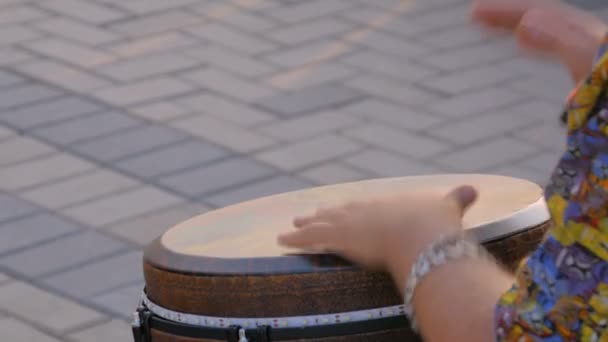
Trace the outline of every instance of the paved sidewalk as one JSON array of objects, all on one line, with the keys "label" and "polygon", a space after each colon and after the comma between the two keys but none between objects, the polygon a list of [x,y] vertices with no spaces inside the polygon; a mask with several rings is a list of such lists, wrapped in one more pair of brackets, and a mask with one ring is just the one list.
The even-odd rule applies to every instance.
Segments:
[{"label": "paved sidewalk", "polygon": [[396,0],[170,0],[0,0],[0,340],[10,342],[131,342],[127,322],[143,284],[140,263],[142,246],[173,224],[205,210],[277,192],[364,178],[450,172],[477,172],[513,175],[544,183],[563,145],[563,129],[558,122],[561,105],[571,86],[568,75],[555,65],[521,57],[510,38],[489,36],[468,25],[466,0],[421,0],[416,3]]}]

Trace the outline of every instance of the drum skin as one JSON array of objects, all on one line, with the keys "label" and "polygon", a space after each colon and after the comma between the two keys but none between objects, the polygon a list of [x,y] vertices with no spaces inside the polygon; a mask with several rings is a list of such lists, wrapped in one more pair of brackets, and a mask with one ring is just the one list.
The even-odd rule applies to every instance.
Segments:
[{"label": "drum skin", "polygon": [[[368,308],[384,307],[402,304],[402,299],[388,274],[366,271],[355,267],[336,257],[330,256],[292,256],[310,263],[310,273],[223,276],[175,272],[155,266],[151,258],[144,261],[144,270],[147,294],[152,301],[171,310],[210,316],[231,317],[274,317],[298,315],[309,315],[353,311]],[[484,245],[507,269],[514,270],[525,257],[534,250],[542,240],[549,226],[549,222],[503,238],[485,243]],[[317,339],[307,341],[348,342],[389,341],[420,341],[408,328],[396,330],[331,338]],[[152,330],[153,342],[195,342],[212,341],[175,336]],[[290,262],[277,257],[275,261],[268,258],[267,263],[285,264]],[[154,255],[154,244],[147,251],[147,255]],[[195,262],[183,259],[181,263]],[[242,267],[247,267],[245,259]],[[216,260],[220,265],[222,260]]]},{"label": "drum skin", "polygon": [[[258,317],[279,317],[330,314],[393,306],[404,303],[389,274],[361,269],[334,255],[314,254],[293,254],[248,258],[242,257],[232,258],[200,256],[195,253],[182,253],[167,247],[161,236],[146,248],[144,255],[144,272],[147,296],[154,303],[170,310],[204,316],[253,318]],[[484,247],[504,266],[512,271],[539,245],[550,225],[548,219],[528,227],[518,227],[509,234],[483,242]],[[302,340],[307,341],[348,342],[421,341],[407,326],[402,328],[363,334]],[[152,342],[210,342],[215,340],[182,337],[151,329]],[[542,196],[542,189],[532,199]]]}]

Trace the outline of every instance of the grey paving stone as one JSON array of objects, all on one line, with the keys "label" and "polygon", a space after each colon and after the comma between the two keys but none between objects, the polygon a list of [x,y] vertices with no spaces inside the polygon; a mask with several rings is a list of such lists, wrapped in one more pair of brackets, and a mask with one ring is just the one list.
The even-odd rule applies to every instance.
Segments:
[{"label": "grey paving stone", "polygon": [[33,131],[34,135],[59,145],[69,145],[78,142],[82,142],[114,133],[124,129],[131,128],[142,124],[142,122],[132,118],[122,112],[110,111],[84,117],[77,118],[67,121],[44,127]]},{"label": "grey paving stone", "polygon": [[80,93],[84,93],[109,86],[110,82],[92,74],[59,62],[45,59],[41,60],[37,59],[16,65],[15,68],[21,72],[37,79],[43,80],[69,90]]},{"label": "grey paving stone", "polygon": [[349,154],[353,153],[360,149],[362,146],[351,140],[341,137],[333,135],[327,135],[287,145],[266,151],[256,155],[255,158],[286,171],[294,171],[301,168],[328,161]]},{"label": "grey paving stone", "polygon": [[519,116],[511,115],[507,112],[501,112],[499,111],[494,114],[477,115],[458,122],[450,123],[431,128],[427,130],[428,134],[442,139],[461,144],[469,144],[481,140],[493,137],[502,136],[511,132],[517,132],[538,122],[538,119],[534,116]]},{"label": "grey paving stone", "polygon": [[51,209],[57,209],[83,202],[115,192],[139,186],[139,182],[109,170],[103,169],[98,169],[93,172],[49,184],[31,189],[20,194],[21,197],[26,199],[43,207]]},{"label": "grey paving stone", "polygon": [[410,82],[418,81],[429,78],[438,72],[433,69],[417,63],[406,61],[402,58],[390,56],[374,51],[365,51],[356,53],[343,58],[344,63],[377,75],[401,81]]},{"label": "grey paving stone", "polygon": [[339,48],[346,43],[339,43],[333,40],[326,39],[321,41],[315,41],[298,45],[294,47],[285,49],[279,49],[268,53],[262,58],[265,60],[285,68],[292,68],[309,64],[320,64],[330,60],[339,58],[347,52],[347,50]]},{"label": "grey paving stone", "polygon": [[55,38],[39,40],[25,44],[28,49],[48,57],[57,59],[69,63],[86,68],[88,68],[110,63],[116,59],[116,57],[87,46],[63,39]]},{"label": "grey paving stone", "polygon": [[294,23],[315,18],[342,11],[354,6],[353,2],[341,0],[314,0],[316,1],[302,2],[295,3],[291,6],[284,6],[267,12],[268,15],[281,21],[289,23]]},{"label": "grey paving stone", "polygon": [[261,127],[260,131],[266,135],[286,141],[292,141],[338,131],[343,128],[351,126],[359,122],[358,118],[352,116],[341,112],[321,112],[291,119],[278,121],[278,122]]},{"label": "grey paving stone", "polygon": [[606,8],[606,4],[602,1],[594,0],[588,0],[584,1],[580,0],[567,0],[566,2],[576,6],[578,6],[589,10],[600,9]]},{"label": "grey paving stone", "polygon": [[[558,102],[541,99],[535,98],[537,99],[530,99],[526,101],[522,101],[501,109],[501,111],[513,116],[531,116],[544,121],[550,124],[550,126],[555,126],[550,123],[558,124],[559,120],[554,120],[560,117],[563,111],[564,102]],[[557,134],[557,136],[561,136],[561,134]]]},{"label": "grey paving stone", "polygon": [[0,30],[0,46],[8,46],[20,44],[24,44],[38,39],[42,37],[42,34],[28,27],[22,26],[3,26]]},{"label": "grey paving stone", "polygon": [[71,341],[78,342],[105,342],[109,341],[118,342],[132,342],[133,338],[130,325],[123,320],[115,319],[110,321],[69,334],[68,337]]},{"label": "grey paving stone", "polygon": [[274,121],[276,117],[264,111],[258,110],[250,106],[245,105],[239,102],[220,96],[205,93],[179,98],[178,103],[185,106],[194,112],[203,112],[217,118],[241,125],[249,126]]},{"label": "grey paving stone", "polygon": [[474,46],[459,47],[440,54],[433,53],[417,57],[416,59],[426,65],[448,71],[477,66],[512,58],[518,52],[513,47],[512,41],[499,41],[497,42],[486,43]]},{"label": "grey paving stone", "polygon": [[229,156],[228,152],[217,147],[203,142],[195,141],[188,141],[169,147],[160,149],[129,159],[121,161],[116,164],[118,168],[138,177],[147,178],[152,178],[168,174],[223,158]]},{"label": "grey paving stone", "polygon": [[242,158],[236,158],[228,160],[186,171],[166,177],[160,179],[160,183],[181,193],[190,196],[200,196],[208,193],[238,186],[272,175],[276,172],[268,167],[250,159]]},{"label": "grey paving stone", "polygon": [[130,113],[147,120],[158,122],[162,122],[177,118],[191,113],[191,110],[178,105],[172,102],[166,101],[161,101],[153,103],[141,105],[130,109],[129,112]]},{"label": "grey paving stone", "polygon": [[386,126],[377,124],[368,124],[345,131],[344,134],[349,137],[376,147],[408,156],[416,158],[430,158],[439,153],[446,151],[450,146],[435,139],[430,138],[417,133],[411,133]]},{"label": "grey paving stone", "polygon": [[368,34],[364,35],[362,40],[358,36],[354,39],[356,43],[369,47],[371,49],[379,52],[397,57],[406,58],[412,58],[428,54],[431,50],[424,45],[415,41],[377,31],[372,31]]},{"label": "grey paving stone", "polygon": [[431,174],[441,172],[438,168],[428,164],[391,153],[382,150],[370,149],[344,160],[345,164],[370,173],[374,177],[396,177]]},{"label": "grey paving stone", "polygon": [[246,128],[229,122],[220,120],[208,115],[197,115],[189,117],[171,122],[171,125],[187,132],[193,135],[200,136],[206,140],[230,149],[236,151],[246,153],[262,149],[273,145],[275,140]]},{"label": "grey paving stone", "polygon": [[129,248],[127,244],[107,237],[94,231],[88,231],[81,233],[72,235],[40,245],[0,258],[0,264],[14,271],[29,277],[38,277],[52,273],[114,254],[120,251]]},{"label": "grey paving stone", "polygon": [[135,0],[137,1],[125,2],[116,2],[116,7],[123,8],[128,11],[140,15],[149,13],[166,11],[173,9],[177,9],[198,3],[200,1],[194,0],[176,0],[168,2],[161,0]]},{"label": "grey paving stone", "polygon": [[533,95],[542,99],[557,103],[564,104],[573,87],[570,82],[547,82],[547,80],[542,77],[529,77],[518,80],[509,82],[508,87],[528,95]]},{"label": "grey paving stone", "polygon": [[62,342],[46,334],[14,318],[0,318],[0,331],[2,331],[2,336],[6,341],[17,342],[29,342],[33,341],[42,342]]},{"label": "grey paving stone", "polygon": [[[346,13],[347,17],[351,19],[365,24],[371,21],[378,21],[382,18],[390,18],[391,20],[384,20],[383,30],[404,37],[419,37],[434,31],[439,31],[446,28],[462,25],[467,22],[469,9],[465,6],[451,7],[446,7],[446,1],[444,0],[439,3],[435,1],[418,2],[399,6],[399,4],[395,3],[373,10],[369,8],[359,8],[351,13]],[[434,7],[438,10],[431,11]],[[379,6],[375,1],[374,5]]]},{"label": "grey paving stone", "polygon": [[479,89],[486,89],[492,86],[519,79],[523,77],[523,72],[514,72],[509,70],[497,68],[493,66],[482,67],[476,66],[476,67],[444,75],[421,83],[426,87],[449,94],[458,94]]},{"label": "grey paving stone", "polygon": [[359,71],[354,68],[340,64],[332,63],[333,64],[307,65],[292,69],[273,75],[266,82],[276,88],[287,90],[295,90],[309,88],[317,86],[321,86],[327,84],[339,83],[356,75]]},{"label": "grey paving stone", "polygon": [[1,88],[13,86],[24,82],[26,81],[21,77],[9,72],[4,70],[0,70],[0,86]]},{"label": "grey paving stone", "polygon": [[51,99],[60,95],[61,91],[46,86],[34,84],[27,84],[13,87],[3,90],[0,94],[0,110],[19,106],[39,101]]},{"label": "grey paving stone", "polygon": [[55,150],[49,146],[33,139],[22,137],[18,137],[0,142],[0,166],[3,166],[20,162],[53,153]]},{"label": "grey paving stone", "polygon": [[539,149],[532,145],[510,138],[502,138],[500,137],[482,144],[478,144],[453,152],[448,155],[443,155],[436,158],[435,161],[438,165],[460,172],[472,172],[481,171],[506,165],[515,161],[520,160],[538,153]]},{"label": "grey paving stone", "polygon": [[102,100],[118,106],[122,106],[133,105],[152,100],[156,101],[186,93],[193,90],[194,86],[179,80],[171,78],[157,78],[150,80],[140,81],[104,89],[98,91],[93,94],[97,97]]},{"label": "grey paving stone", "polygon": [[[83,299],[87,299],[91,296],[100,294],[122,286],[126,286],[134,283],[143,281],[143,273],[142,269],[143,255],[141,251],[135,251],[105,259],[99,260],[86,266],[44,278],[42,282],[62,293]],[[105,276],[100,277],[101,273]]]},{"label": "grey paving stone", "polygon": [[286,26],[282,26],[267,33],[267,36],[272,39],[286,45],[294,45],[308,41],[333,37],[339,37],[340,35],[352,30],[354,25],[346,22],[335,17],[322,17],[322,18]]},{"label": "grey paving stone", "polygon": [[20,5],[21,0],[15,1],[16,2],[15,6],[4,7],[0,15],[0,25],[17,24],[37,20],[43,19],[48,16],[48,13],[32,6],[28,6],[24,4]]},{"label": "grey paving stone", "polygon": [[124,42],[108,46],[108,50],[117,55],[124,57],[132,57],[145,55],[153,53],[161,53],[179,50],[185,50],[186,48],[200,45],[198,40],[185,35],[179,32],[167,32],[138,38],[134,38]]},{"label": "grey paving stone", "polygon": [[206,88],[233,98],[244,101],[254,101],[271,96],[277,91],[263,84],[235,76],[217,69],[209,68],[205,68],[200,70],[189,72],[183,77],[193,82]]},{"label": "grey paving stone", "polygon": [[0,124],[0,140],[4,140],[10,138],[15,137],[16,134],[17,133],[12,130]]},{"label": "grey paving stone", "polygon": [[559,161],[563,156],[565,152],[562,150],[557,150],[553,151],[545,151],[537,155],[531,157],[526,160],[521,161],[519,164],[524,167],[536,170],[545,172],[548,174],[552,173],[555,168],[556,168]]},{"label": "grey paving stone", "polygon": [[525,56],[518,56],[499,63],[495,64],[496,68],[507,70],[516,73],[523,73],[536,80],[544,80],[546,88],[554,89],[556,85],[560,87],[567,85],[574,87],[574,83],[568,70],[562,64],[557,61],[540,58],[527,58]]},{"label": "grey paving stone", "polygon": [[7,253],[13,251],[17,251],[26,247],[68,234],[84,228],[73,223],[54,215],[43,213],[17,220],[11,221],[0,226],[0,237],[3,237],[0,241],[0,253]]},{"label": "grey paving stone", "polygon": [[132,37],[139,37],[178,29],[182,27],[193,25],[205,21],[202,17],[181,11],[164,11],[157,14],[140,17],[136,19],[128,20],[109,25],[109,28]]},{"label": "grey paving stone", "polygon": [[[10,191],[24,190],[28,188],[36,186],[79,174],[95,168],[93,164],[64,153],[59,153],[46,157],[5,167],[0,170],[0,179],[3,179],[0,183],[0,189]],[[39,171],[44,169],[44,172]]]},{"label": "grey paving stone", "polygon": [[137,307],[144,285],[143,283],[118,289],[114,291],[96,296],[91,299],[92,302],[106,309],[124,319],[128,319],[131,318],[134,311]]},{"label": "grey paving stone", "polygon": [[27,284],[19,282],[14,282],[0,287],[0,308],[9,312],[17,317],[30,321],[36,322],[36,324],[56,333],[61,334],[66,332],[72,329],[86,324],[90,324],[103,319],[102,315],[77,303],[49,293]]},{"label": "grey paving stone", "polygon": [[133,58],[123,59],[100,67],[96,71],[113,79],[125,82],[129,82],[140,79],[179,71],[197,66],[199,62],[193,58],[188,57],[175,54],[157,54],[148,56],[138,56]]},{"label": "grey paving stone", "polygon": [[180,131],[160,125],[149,125],[135,128],[133,130],[123,131],[113,135],[93,140],[83,144],[79,144],[73,147],[75,151],[88,156],[93,159],[104,162],[108,162],[126,158],[130,156],[134,156],[143,152],[151,151],[160,148],[185,140],[188,136]]},{"label": "grey paving stone", "polygon": [[136,243],[143,246],[147,245],[155,239],[166,232],[168,229],[181,222],[206,212],[209,209],[199,204],[185,204],[165,210],[162,210],[118,223],[107,228],[108,232],[123,239]]},{"label": "grey paving stone", "polygon": [[54,18],[56,19],[47,20],[37,23],[36,27],[44,31],[60,37],[76,41],[84,44],[97,45],[106,44],[120,39],[119,35],[98,26],[95,26],[82,24],[77,21],[64,18]]},{"label": "grey paving stone", "polygon": [[61,120],[83,116],[103,110],[101,105],[80,97],[70,96],[55,99],[21,107],[17,109],[7,110],[0,113],[0,120],[4,121],[13,126],[23,129],[29,129],[37,126],[55,123]]},{"label": "grey paving stone", "polygon": [[35,60],[35,58],[33,54],[19,47],[11,46],[7,46],[0,48],[0,66],[14,66],[20,63],[24,63],[29,62]]},{"label": "grey paving stone", "polygon": [[563,151],[566,147],[566,133],[567,129],[561,125],[557,119],[548,119],[543,122],[531,127],[526,128],[514,133],[515,137],[534,144],[538,146],[543,146],[554,150]]},{"label": "grey paving stone", "polygon": [[373,121],[377,121],[389,125],[394,125],[411,130],[421,130],[437,124],[441,122],[441,118],[432,115],[421,110],[413,109],[403,105],[399,106],[385,101],[374,99],[367,99],[342,108],[343,112]]},{"label": "grey paving stone", "polygon": [[0,222],[1,222],[32,214],[39,210],[34,205],[23,200],[13,195],[2,193],[0,193]]},{"label": "grey paving stone", "polygon": [[258,105],[263,108],[284,116],[292,116],[309,112],[338,107],[360,99],[362,95],[359,91],[336,85],[327,85],[302,89],[289,94],[281,94],[259,101]]},{"label": "grey paving stone", "polygon": [[258,32],[262,33],[270,29],[279,25],[276,20],[269,18],[261,13],[256,13],[253,7],[260,6],[264,4],[270,4],[272,3],[263,1],[255,3],[251,2],[247,4],[248,10],[247,12],[243,11],[233,11],[228,15],[223,15],[224,12],[220,10],[215,10],[214,12],[208,11],[205,8],[207,4],[203,4],[199,12],[200,13],[225,24],[233,26],[249,32]]},{"label": "grey paving stone", "polygon": [[438,31],[426,33],[423,39],[424,44],[440,49],[449,49],[456,48],[460,46],[468,46],[480,43],[488,39],[489,35],[484,30],[480,30],[478,27],[474,27],[470,25],[464,25],[457,27],[451,27]]},{"label": "grey paving stone", "polygon": [[278,48],[276,44],[264,39],[260,36],[249,33],[245,31],[239,31],[228,26],[217,23],[208,23],[200,25],[193,26],[186,29],[186,31],[197,36],[212,42],[218,45],[223,46],[248,55],[258,54]]},{"label": "grey paving stone", "polygon": [[432,103],[427,107],[430,112],[452,117],[462,117],[473,114],[478,114],[495,111],[499,108],[516,104],[524,100],[524,95],[515,91],[501,87],[495,87],[488,89],[446,98],[440,99]]},{"label": "grey paving stone", "polygon": [[367,95],[372,95],[381,99],[386,99],[400,104],[409,105],[421,105],[431,103],[441,98],[439,94],[410,85],[392,80],[387,78],[374,76],[361,76],[354,79],[347,81],[346,85],[351,88],[355,89]]},{"label": "grey paving stone", "polygon": [[221,193],[211,196],[202,198],[204,201],[216,207],[222,207],[247,201],[262,197],[276,194],[286,192],[310,188],[313,184],[303,180],[290,176],[280,176],[278,177],[274,177],[268,180],[257,182],[253,184],[241,187],[238,189]]},{"label": "grey paving stone", "polygon": [[101,24],[121,19],[127,14],[104,6],[89,2],[85,2],[76,0],[52,0],[50,1],[45,1],[40,4],[43,8],[65,15],[73,17],[94,24]]},{"label": "grey paving stone", "polygon": [[75,220],[95,227],[99,227],[111,224],[115,222],[173,206],[182,202],[182,199],[167,192],[151,186],[146,186],[126,191],[71,207],[61,211],[67,216]]},{"label": "grey paving stone", "polygon": [[302,178],[313,182],[320,185],[327,185],[357,181],[369,178],[372,175],[362,171],[354,169],[344,164],[334,162],[330,162],[304,170],[298,173],[298,176]]},{"label": "grey paving stone", "polygon": [[14,278],[12,278],[5,274],[1,272],[0,273],[0,285],[5,284],[11,281]]},{"label": "grey paving stone", "polygon": [[205,46],[192,49],[185,52],[188,55],[202,62],[207,63],[217,68],[225,70],[244,77],[256,77],[274,72],[277,68],[258,59],[235,52],[227,48],[223,48],[218,46]]}]

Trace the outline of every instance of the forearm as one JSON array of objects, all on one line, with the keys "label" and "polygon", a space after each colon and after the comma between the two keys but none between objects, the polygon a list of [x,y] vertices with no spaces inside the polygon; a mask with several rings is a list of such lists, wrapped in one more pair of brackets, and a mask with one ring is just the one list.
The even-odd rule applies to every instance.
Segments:
[{"label": "forearm", "polygon": [[[494,313],[499,297],[513,284],[514,278],[491,261],[479,259],[462,259],[445,265],[434,270],[425,277],[416,290],[414,298],[414,306],[418,323],[425,340],[433,342],[452,341],[487,342],[496,340],[494,328]],[[401,274],[393,274],[400,290],[405,288],[405,277]]]}]

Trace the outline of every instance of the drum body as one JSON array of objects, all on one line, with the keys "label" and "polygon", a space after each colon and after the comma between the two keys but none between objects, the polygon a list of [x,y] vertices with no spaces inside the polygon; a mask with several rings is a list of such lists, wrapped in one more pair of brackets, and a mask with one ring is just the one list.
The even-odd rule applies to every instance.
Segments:
[{"label": "drum body", "polygon": [[274,243],[279,232],[292,229],[290,223],[293,216],[309,213],[319,206],[335,204],[372,195],[403,191],[447,191],[453,186],[470,183],[479,189],[480,197],[464,219],[467,232],[477,239],[508,268],[515,269],[522,259],[540,243],[549,225],[549,215],[539,186],[523,180],[490,175],[439,175],[365,181],[276,195],[207,213],[173,227],[146,248],[144,255],[145,292],[134,322],[135,342],[291,341],[420,341],[419,337],[411,331],[403,313],[402,299],[388,274],[363,270],[335,256],[283,249]]}]

